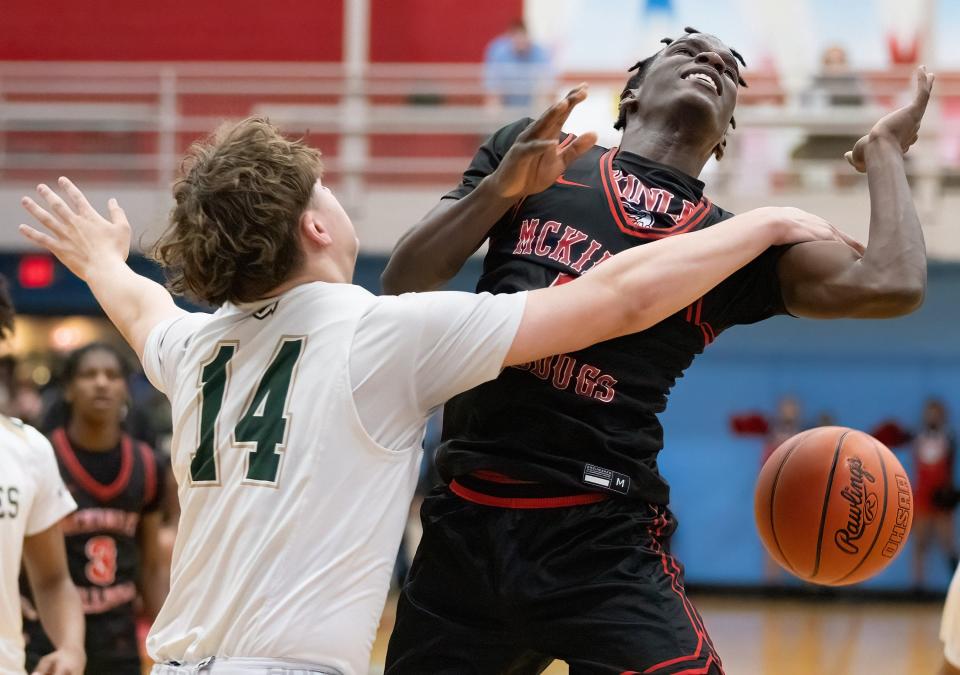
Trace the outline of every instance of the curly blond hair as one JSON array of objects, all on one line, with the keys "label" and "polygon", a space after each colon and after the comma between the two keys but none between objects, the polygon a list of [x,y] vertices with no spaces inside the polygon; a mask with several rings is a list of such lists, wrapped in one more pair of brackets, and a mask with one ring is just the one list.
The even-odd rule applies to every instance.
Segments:
[{"label": "curly blond hair", "polygon": [[310,200],[315,183],[322,173],[320,153],[300,140],[288,140],[266,119],[253,117],[234,124],[225,124],[209,137],[192,145],[181,165],[181,176],[172,187],[176,205],[171,212],[169,226],[153,249],[153,256],[166,270],[170,290],[213,305],[255,301],[285,281],[303,260],[297,225]]}]

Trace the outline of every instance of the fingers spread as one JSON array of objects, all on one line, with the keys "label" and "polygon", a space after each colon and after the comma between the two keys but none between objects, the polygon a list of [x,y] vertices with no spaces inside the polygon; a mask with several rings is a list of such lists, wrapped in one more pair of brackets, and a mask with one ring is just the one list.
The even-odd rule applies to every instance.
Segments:
[{"label": "fingers spread", "polygon": [[60,177],[58,181],[59,185],[63,189],[72,208],[78,213],[86,215],[94,215],[96,212],[90,204],[83,193],[66,177]]},{"label": "fingers spread", "polygon": [[553,138],[559,135],[563,125],[574,107],[586,98],[586,84],[581,84],[570,92],[562,99],[549,108],[535,121],[526,128],[517,139],[523,141],[533,138]]},{"label": "fingers spread", "polygon": [[21,200],[21,205],[42,224],[48,229],[55,233],[60,234],[64,232],[64,225],[29,197],[23,197]]},{"label": "fingers spread", "polygon": [[39,231],[25,224],[21,224],[18,229],[22,236],[36,244],[56,254],[55,249],[59,249],[59,243],[56,239],[45,233]]},{"label": "fingers spread", "polygon": [[556,139],[546,140],[530,140],[516,146],[519,153],[524,156],[538,154],[542,153],[551,148],[556,148],[559,144]]},{"label": "fingers spread", "polygon": [[597,143],[597,134],[593,132],[587,132],[576,139],[560,151],[559,155],[565,166],[569,166],[572,162],[589,150]]},{"label": "fingers spread", "polygon": [[47,203],[51,209],[61,220],[64,224],[71,223],[75,215],[69,207],[54,191],[44,184],[38,186],[37,191],[40,195]]}]

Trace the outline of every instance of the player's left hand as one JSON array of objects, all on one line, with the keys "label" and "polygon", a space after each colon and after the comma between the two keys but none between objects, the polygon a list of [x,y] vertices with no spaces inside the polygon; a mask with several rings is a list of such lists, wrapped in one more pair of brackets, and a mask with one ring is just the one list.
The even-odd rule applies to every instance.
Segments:
[{"label": "player's left hand", "polygon": [[125,261],[129,253],[131,231],[127,218],[115,199],[108,200],[109,219],[102,216],[92,207],[82,192],[67,177],[61,177],[58,182],[66,196],[67,202],[45,184],[38,185],[37,191],[51,210],[52,214],[43,208],[29,197],[22,197],[21,205],[48,230],[49,235],[25,224],[20,225],[19,231],[26,238],[51,252],[75,274],[86,282],[89,269],[105,262],[105,256],[116,255]]},{"label": "player's left hand", "polygon": [[75,650],[67,649],[60,649],[45,656],[39,661],[35,669],[33,670],[32,675],[83,675],[86,660],[84,654]]},{"label": "player's left hand", "polygon": [[909,104],[886,115],[877,122],[868,134],[860,139],[851,151],[845,153],[845,158],[860,173],[866,172],[865,153],[866,146],[873,141],[886,140],[899,146],[903,154],[917,141],[920,124],[929,101],[935,77],[933,73],[928,73],[925,66],[920,66],[916,72],[917,89],[913,100]]}]

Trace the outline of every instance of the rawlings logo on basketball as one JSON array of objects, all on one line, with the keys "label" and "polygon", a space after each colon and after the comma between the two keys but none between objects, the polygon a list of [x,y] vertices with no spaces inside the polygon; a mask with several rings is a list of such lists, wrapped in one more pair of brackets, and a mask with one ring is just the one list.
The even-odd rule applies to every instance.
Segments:
[{"label": "rawlings logo on basketball", "polygon": [[841,497],[848,502],[848,518],[846,526],[835,531],[835,542],[840,549],[846,553],[853,555],[859,553],[859,546],[856,542],[861,539],[867,526],[873,522],[877,513],[878,499],[876,494],[868,491],[867,487],[868,483],[876,483],[875,478],[863,468],[860,458],[848,458],[847,463],[850,473],[849,485],[845,486],[840,493]]}]

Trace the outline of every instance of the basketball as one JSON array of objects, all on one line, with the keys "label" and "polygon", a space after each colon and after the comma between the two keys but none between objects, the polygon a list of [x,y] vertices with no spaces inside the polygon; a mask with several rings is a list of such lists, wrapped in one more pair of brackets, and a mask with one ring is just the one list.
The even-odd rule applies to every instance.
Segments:
[{"label": "basketball", "polygon": [[818,427],[793,436],[776,449],[760,471],[755,494],[755,516],[760,537],[769,555],[792,574],[806,581],[829,586],[848,585],[869,579],[885,568],[903,549],[911,528],[913,513],[913,496],[907,474],[898,460],[888,448],[867,433],[843,427]]}]

